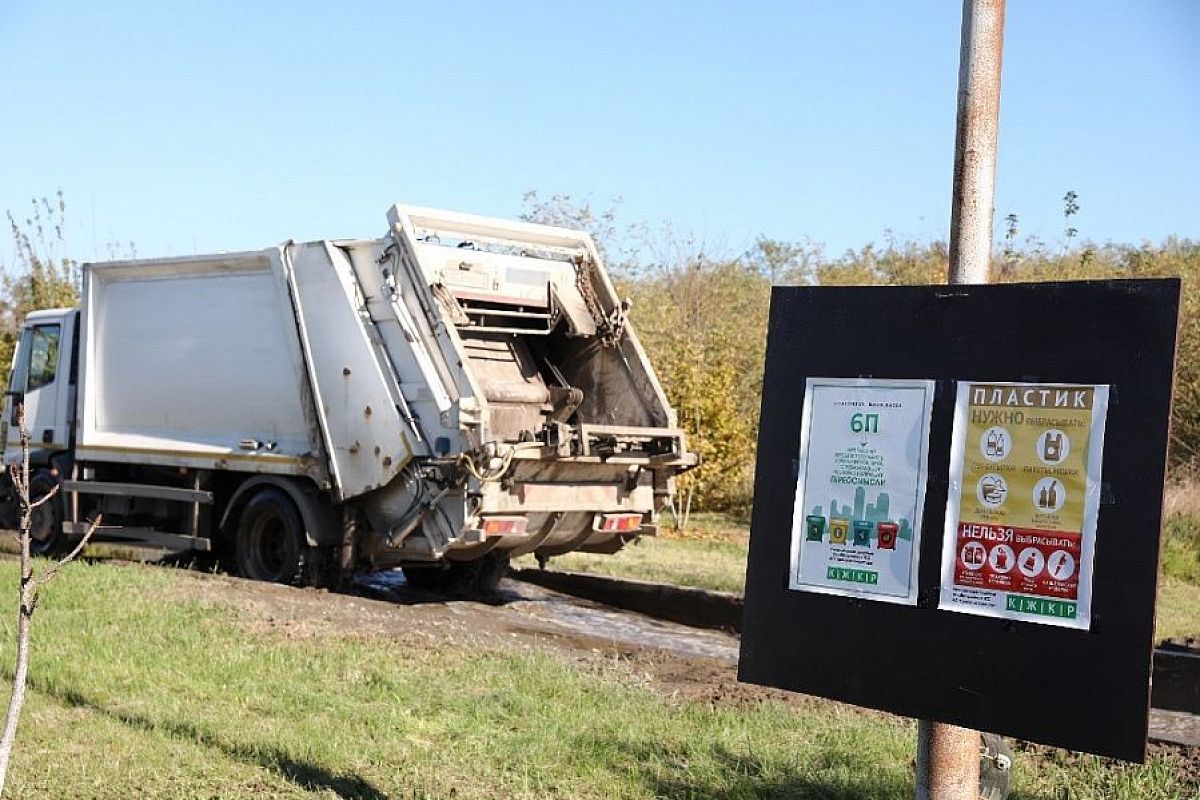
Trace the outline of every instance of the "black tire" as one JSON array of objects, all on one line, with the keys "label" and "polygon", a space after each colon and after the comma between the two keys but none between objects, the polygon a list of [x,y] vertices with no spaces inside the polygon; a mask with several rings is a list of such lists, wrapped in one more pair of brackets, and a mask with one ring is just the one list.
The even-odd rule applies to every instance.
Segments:
[{"label": "black tire", "polygon": [[429,566],[404,566],[405,581],[414,589],[461,597],[475,597],[495,594],[503,577],[508,573],[509,557],[507,552],[491,551],[476,560],[459,562],[451,561]]},{"label": "black tire", "polygon": [[235,544],[235,554],[238,571],[243,577],[269,582],[297,585],[305,584],[310,562],[315,560],[316,552],[307,543],[306,527],[296,506],[283,490],[275,488],[266,488],[256,491],[240,512]]},{"label": "black tire", "polygon": [[[57,552],[62,548],[66,538],[62,530],[62,514],[61,495],[55,497],[33,509],[31,513],[31,532],[30,544],[31,552],[38,555],[47,555]],[[58,481],[46,472],[35,473],[30,483],[30,501],[35,502],[44,497],[58,485]]]}]

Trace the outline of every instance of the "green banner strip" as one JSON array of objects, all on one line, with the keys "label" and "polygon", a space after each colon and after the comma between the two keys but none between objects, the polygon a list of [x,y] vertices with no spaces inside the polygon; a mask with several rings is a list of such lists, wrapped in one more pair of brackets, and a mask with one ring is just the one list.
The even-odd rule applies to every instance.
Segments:
[{"label": "green banner strip", "polygon": [[1076,602],[1063,601],[1009,594],[1006,598],[1006,610],[1024,613],[1063,618],[1076,618]]},{"label": "green banner strip", "polygon": [[874,571],[829,566],[827,569],[827,580],[860,583],[874,585],[878,585],[878,573]]}]

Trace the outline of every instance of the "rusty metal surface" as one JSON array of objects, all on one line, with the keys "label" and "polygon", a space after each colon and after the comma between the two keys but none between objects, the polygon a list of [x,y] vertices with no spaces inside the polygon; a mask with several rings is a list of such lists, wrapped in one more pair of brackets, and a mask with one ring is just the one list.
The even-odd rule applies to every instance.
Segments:
[{"label": "rusty metal surface", "polygon": [[[953,180],[948,284],[976,284],[989,282],[993,229],[995,175],[998,139],[1005,0],[963,0],[957,117]],[[918,800],[973,800],[979,796],[979,732],[949,724],[920,720],[918,724],[917,795]]]},{"label": "rusty metal surface", "polygon": [[955,149],[949,264],[949,283],[988,283],[993,231],[995,174],[997,157],[1005,4],[1004,0],[964,0]]},{"label": "rusty metal surface", "polygon": [[917,800],[976,800],[979,794],[979,764],[980,734],[976,731],[952,725],[921,720],[918,724],[917,783]]}]

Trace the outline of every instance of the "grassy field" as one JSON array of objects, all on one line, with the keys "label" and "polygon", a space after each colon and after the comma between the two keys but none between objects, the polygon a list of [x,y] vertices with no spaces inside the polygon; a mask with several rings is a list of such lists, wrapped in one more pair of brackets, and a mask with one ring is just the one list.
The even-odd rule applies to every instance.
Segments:
[{"label": "grassy field", "polygon": [[[633,798],[674,797],[911,798],[914,731],[908,722],[818,700],[804,707],[771,701],[740,707],[687,700],[658,691],[630,664],[601,655],[571,656],[544,646],[525,649],[356,630],[344,624],[278,625],[269,611],[238,598],[234,583],[218,585],[222,600],[202,599],[204,576],[151,568],[76,564],[50,589],[36,623],[31,693],[9,779],[13,797],[158,797]],[[1168,754],[1143,767],[1110,764],[1097,759],[1020,758],[1018,798],[1177,798],[1196,795],[1197,787],[1184,781],[1181,763]],[[0,562],[0,584],[15,585],[15,564]],[[12,623],[2,625],[4,662],[11,660]],[[386,613],[404,613],[404,607],[376,606]]]},{"label": "grassy field", "polygon": [[[744,534],[738,539],[684,539],[667,536],[646,537],[628,545],[616,555],[572,553],[552,559],[549,566],[554,569],[584,572],[703,588],[718,591],[743,593],[746,559],[746,538]],[[515,560],[514,565],[520,567],[537,566],[531,555]]]},{"label": "grassy field", "polygon": [[[585,572],[641,580],[654,581],[741,594],[744,588],[748,535],[748,522],[718,514],[696,514],[687,533],[682,533],[664,528],[658,536],[639,539],[614,555],[573,553],[553,558],[549,565],[555,569]],[[514,565],[520,567],[537,566],[532,555],[515,560]]]},{"label": "grassy field", "polygon": [[1200,586],[1200,517],[1179,515],[1169,518],[1165,527],[1162,554],[1162,568],[1165,575],[1195,584]]},{"label": "grassy field", "polygon": [[[552,559],[551,566],[556,569],[587,572],[641,580],[656,581],[736,593],[743,593],[748,529],[738,521],[711,514],[700,517],[696,527],[684,535],[667,530],[658,536],[640,540],[612,556],[574,553]],[[1160,585],[1158,627],[1158,638],[1200,636],[1200,516],[1178,513],[1168,518],[1164,530],[1162,563],[1163,577]],[[536,566],[533,557],[518,559],[517,566]]]}]

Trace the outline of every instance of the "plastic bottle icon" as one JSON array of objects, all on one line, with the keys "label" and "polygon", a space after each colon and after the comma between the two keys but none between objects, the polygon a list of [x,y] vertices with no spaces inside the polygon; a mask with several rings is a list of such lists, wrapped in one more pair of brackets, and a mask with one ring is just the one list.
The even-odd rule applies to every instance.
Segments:
[{"label": "plastic bottle icon", "polygon": [[980,437],[979,444],[981,453],[988,462],[996,463],[1006,459],[1011,448],[1011,435],[1004,427],[994,426],[985,430]]},{"label": "plastic bottle icon", "polygon": [[1044,484],[1041,488],[1038,494],[1037,504],[1040,509],[1051,511],[1058,509],[1058,481],[1052,480]]},{"label": "plastic bottle icon", "polygon": [[831,544],[846,544],[849,528],[850,519],[846,518],[840,518],[834,517],[829,519],[830,539]]}]

